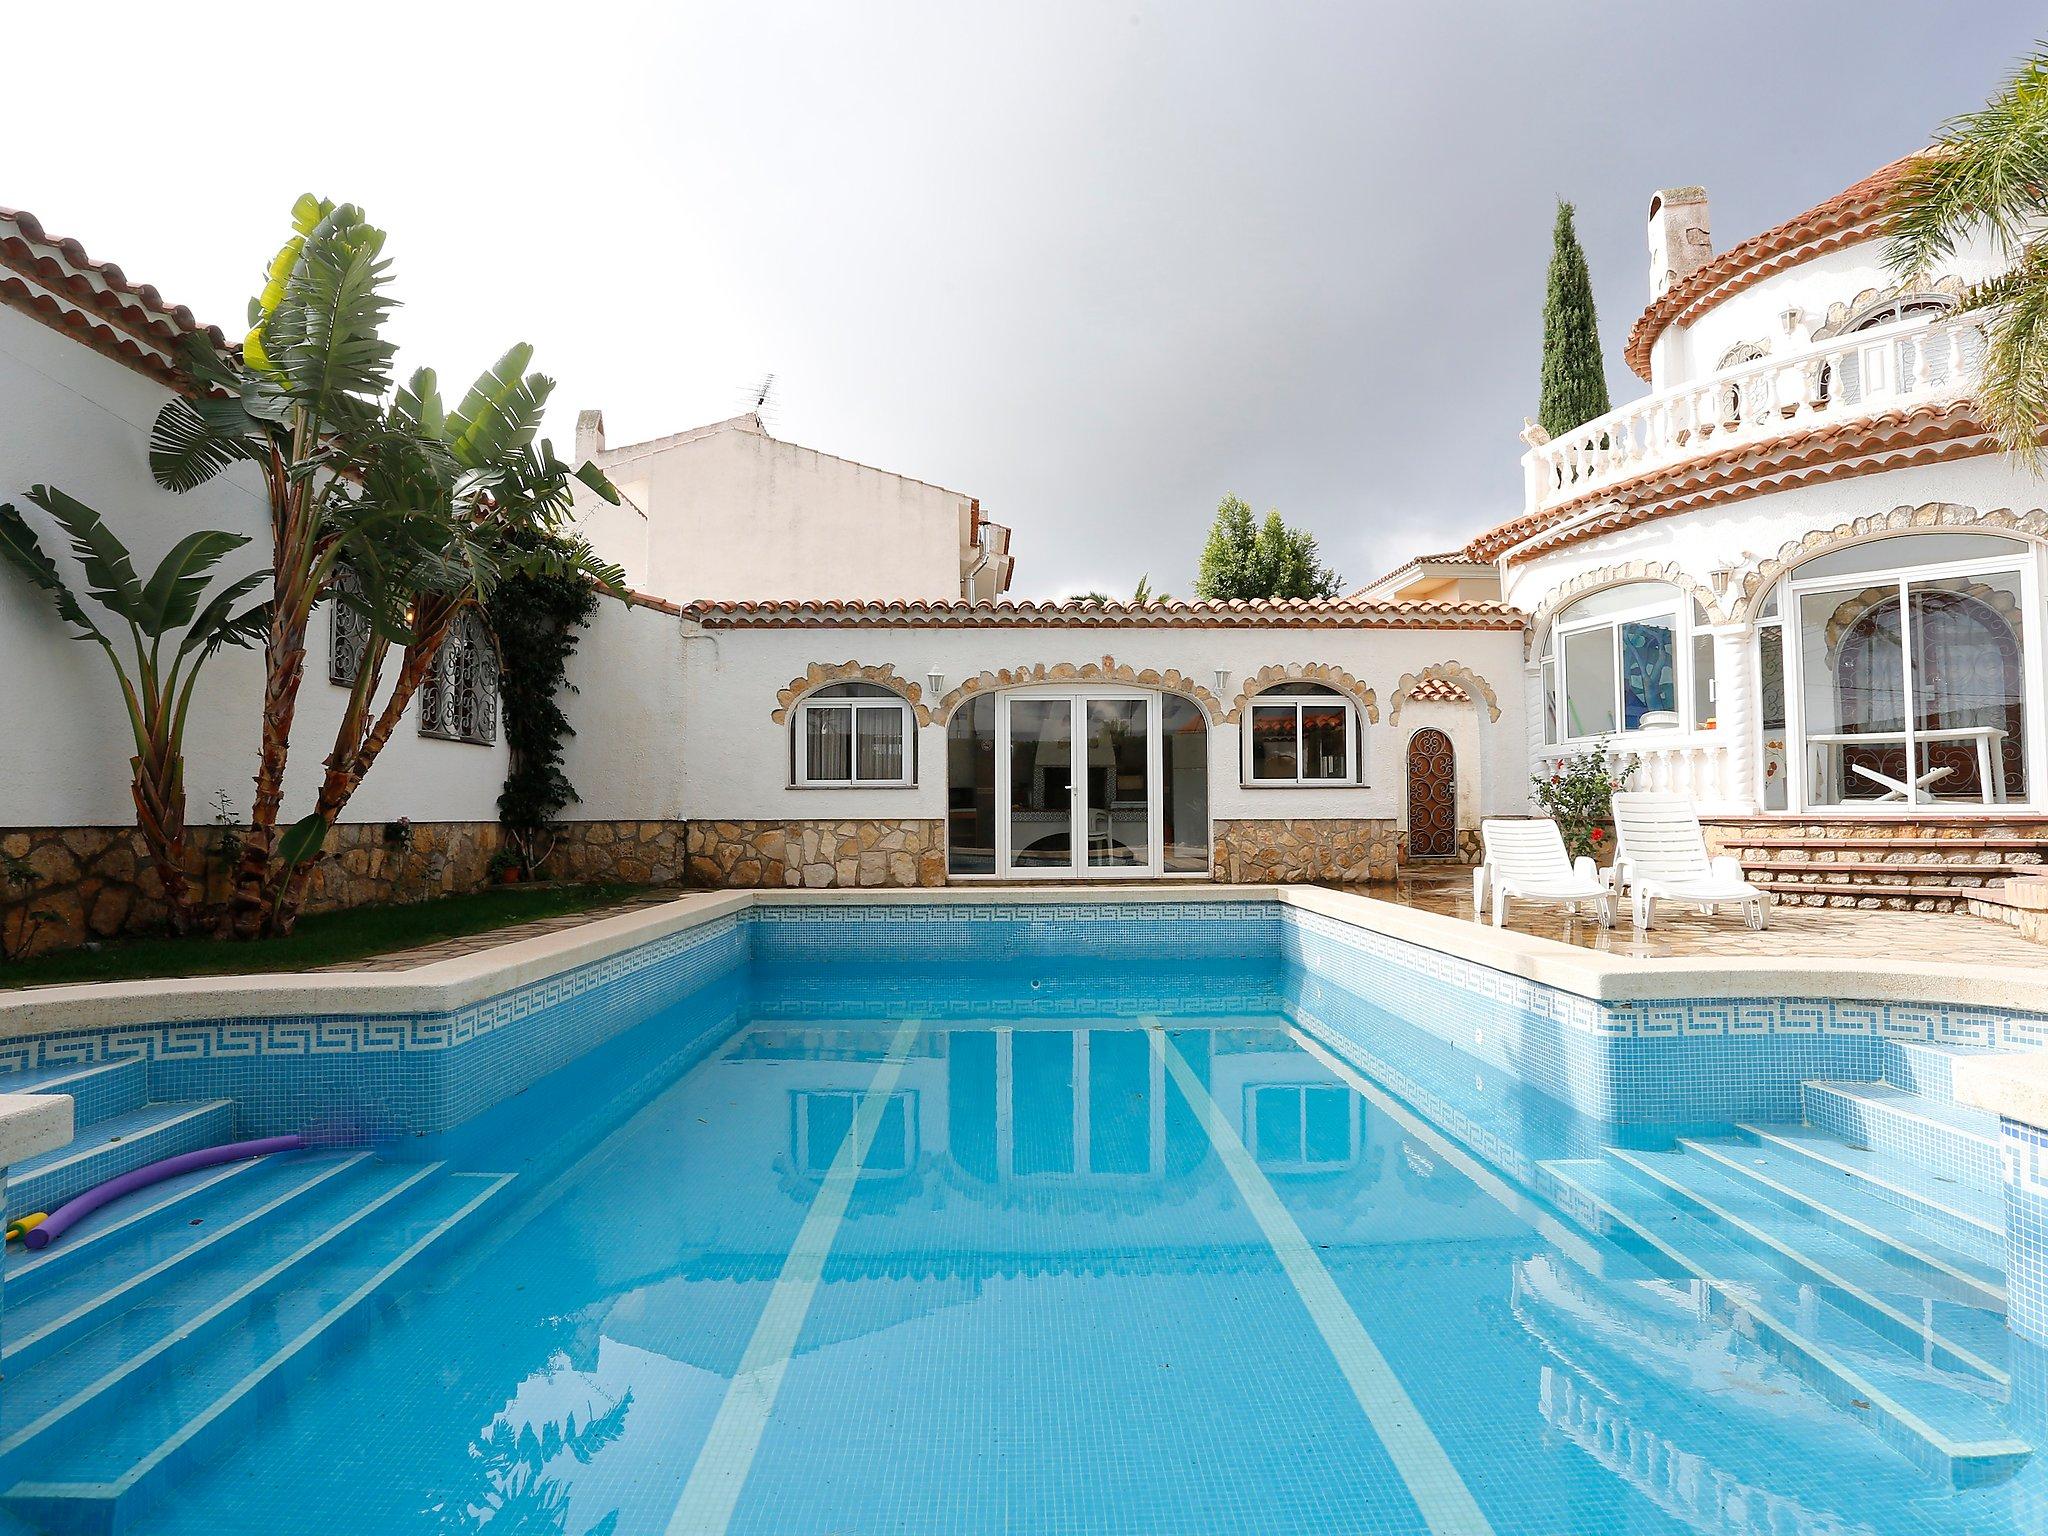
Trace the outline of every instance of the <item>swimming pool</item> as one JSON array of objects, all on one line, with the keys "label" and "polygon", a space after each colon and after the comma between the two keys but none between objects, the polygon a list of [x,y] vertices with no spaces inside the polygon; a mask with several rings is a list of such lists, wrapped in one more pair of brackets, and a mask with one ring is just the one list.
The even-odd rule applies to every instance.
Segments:
[{"label": "swimming pool", "polygon": [[[1823,1022],[1762,1033],[1639,1030],[1249,903],[1108,914],[1080,908],[844,908],[752,922],[736,964],[674,996],[640,986],[628,1026],[484,1114],[402,1144],[300,1155],[189,1194],[7,1303],[9,1338],[50,1326],[65,1293],[137,1268],[290,1194],[285,1247],[321,1227],[323,1191],[375,1164],[391,1188],[388,1222],[468,1223],[386,1290],[383,1314],[273,1388],[230,1437],[181,1441],[144,1498],[82,1505],[50,1490],[108,1485],[221,1389],[182,1356],[13,1459],[9,1517],[69,1530],[114,1517],[143,1532],[837,1533],[864,1532],[2010,1533],[2042,1528],[2040,1348],[2005,1330],[1980,1167],[1870,1205],[1879,1172],[1910,1166],[1874,1118],[1861,1127],[1864,1188],[1819,1156],[1828,1114],[1876,1113],[1871,1093],[1831,1111],[1826,1082],[1877,1084],[1969,1045],[1893,1041]],[[254,1307],[224,1339],[290,1342],[298,1313],[362,1281],[338,1253],[301,1264],[315,1300]],[[110,1327],[153,1340],[181,1294],[175,1277]],[[0,1398],[0,1431],[63,1399],[62,1374]],[[45,1373],[98,1335],[81,1332],[30,1352]]]}]

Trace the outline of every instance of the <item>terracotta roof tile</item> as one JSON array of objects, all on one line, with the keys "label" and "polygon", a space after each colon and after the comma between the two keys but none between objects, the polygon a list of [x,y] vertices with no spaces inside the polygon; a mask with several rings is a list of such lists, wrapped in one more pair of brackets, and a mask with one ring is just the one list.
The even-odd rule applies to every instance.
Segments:
[{"label": "terracotta roof tile", "polygon": [[[1927,462],[1942,462],[1996,451],[1997,445],[1966,400],[1850,421],[1794,434],[1763,445],[1749,444],[1656,471],[1484,534],[1474,545],[1523,559],[1672,514],[1802,485]],[[1599,516],[1585,515],[1604,502],[1616,502],[1612,510]]]},{"label": "terracotta roof tile", "polygon": [[1211,602],[1166,600],[1149,603],[971,603],[963,601],[705,601],[683,605],[682,614],[708,627],[1029,628],[1284,628],[1521,629],[1527,616],[1508,605],[1491,602],[1361,602],[1332,599]]},{"label": "terracotta roof tile", "polygon": [[179,384],[174,351],[181,336],[198,333],[225,349],[228,340],[218,328],[201,325],[186,306],[169,304],[153,285],[133,283],[118,265],[93,261],[77,240],[49,235],[34,214],[0,207],[0,301],[165,384]]},{"label": "terracotta roof tile", "polygon": [[1673,285],[1647,307],[1631,329],[1624,350],[1625,361],[1641,378],[1650,379],[1650,351],[1658,336],[1672,324],[1690,324],[1702,311],[1775,273],[1871,236],[1884,228],[1891,195],[1903,171],[1915,156],[1892,162],[1825,201],[1718,254]]},{"label": "terracotta roof tile", "polygon": [[1470,701],[1470,696],[1462,686],[1445,678],[1431,677],[1423,680],[1412,689],[1408,696],[1410,702],[1433,702],[1462,703]]}]

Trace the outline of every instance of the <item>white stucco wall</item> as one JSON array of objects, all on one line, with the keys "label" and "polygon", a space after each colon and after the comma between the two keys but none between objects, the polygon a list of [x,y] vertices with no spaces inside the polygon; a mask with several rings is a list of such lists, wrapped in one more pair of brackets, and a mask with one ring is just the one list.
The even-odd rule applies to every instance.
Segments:
[{"label": "white stucco wall", "polygon": [[935,722],[920,731],[917,783],[909,788],[797,789],[789,787],[790,727],[771,720],[779,692],[815,663],[891,664],[899,676],[924,688],[928,672],[941,672],[946,690],[985,670],[1100,661],[1106,655],[1138,671],[1175,669],[1214,692],[1216,667],[1230,669],[1224,707],[1252,675],[1271,665],[1318,662],[1343,668],[1377,693],[1382,723],[1365,726],[1365,785],[1341,788],[1253,787],[1241,782],[1239,728],[1225,723],[1209,730],[1210,812],[1214,819],[1394,818],[1403,812],[1406,736],[1422,716],[1404,713],[1398,732],[1384,722],[1401,675],[1455,659],[1487,679],[1499,694],[1502,718],[1475,726],[1475,761],[1460,761],[1459,772],[1490,813],[1526,809],[1527,771],[1519,676],[1523,646],[1520,631],[1076,629],[839,628],[705,629],[687,636],[683,691],[683,801],[687,817],[741,820],[939,818],[945,813],[945,729]]},{"label": "white stucco wall", "polygon": [[[145,458],[150,425],[169,393],[163,386],[11,309],[0,310],[0,497],[22,507],[50,553],[67,547],[45,518],[21,501],[32,484],[51,483],[95,508],[130,547],[143,577],[176,541],[202,526],[240,532],[253,541],[221,566],[234,575],[267,566],[267,512],[254,473],[228,473],[184,497],[158,490]],[[116,684],[103,656],[58,619],[46,598],[8,568],[0,578],[0,826],[124,825],[134,820],[127,761],[133,750]],[[505,771],[505,749],[421,738],[410,720],[394,737],[346,813],[346,820],[491,820]],[[226,650],[203,673],[187,733],[189,817],[210,821],[215,792],[225,790],[237,818],[248,816],[257,752],[263,673],[258,652]],[[323,608],[313,618],[284,816],[306,814],[347,695],[326,680],[327,614]]]},{"label": "white stucco wall", "polygon": [[584,630],[565,670],[568,690],[559,702],[576,734],[563,744],[563,770],[581,798],[564,811],[563,820],[669,820],[683,817],[682,747],[694,722],[685,715],[683,679],[686,658],[683,621],[665,611],[604,600]]},{"label": "white stucco wall", "polygon": [[727,424],[648,443],[618,447],[595,455],[632,506],[611,509],[589,495],[579,496],[579,516],[594,548],[622,565],[638,588],[667,601],[801,599],[958,599],[971,499],[951,491],[775,439],[752,427]]}]

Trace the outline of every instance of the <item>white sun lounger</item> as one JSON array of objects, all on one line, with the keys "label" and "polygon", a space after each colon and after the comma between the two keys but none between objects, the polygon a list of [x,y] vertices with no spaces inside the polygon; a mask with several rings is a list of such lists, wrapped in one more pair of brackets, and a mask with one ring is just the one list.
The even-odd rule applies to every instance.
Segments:
[{"label": "white sun lounger", "polygon": [[1649,792],[1622,792],[1613,796],[1612,805],[1617,834],[1616,866],[1619,879],[1632,897],[1634,926],[1640,931],[1652,927],[1656,902],[1661,899],[1696,904],[1706,914],[1722,906],[1741,906],[1747,926],[1758,931],[1768,927],[1770,896],[1744,879],[1739,862],[1729,856],[1710,857],[1694,804],[1683,795]]},{"label": "white sun lounger", "polygon": [[1582,904],[1592,907],[1604,927],[1614,926],[1614,891],[1590,857],[1569,860],[1558,825],[1547,819],[1489,819],[1482,821],[1483,862],[1474,869],[1474,916],[1484,920],[1490,887],[1494,926],[1504,925],[1509,899],[1563,906],[1575,914]]}]

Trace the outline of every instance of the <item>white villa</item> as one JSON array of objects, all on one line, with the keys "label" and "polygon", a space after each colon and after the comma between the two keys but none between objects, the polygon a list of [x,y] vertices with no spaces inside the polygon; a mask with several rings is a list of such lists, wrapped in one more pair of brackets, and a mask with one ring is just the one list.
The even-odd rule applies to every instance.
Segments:
[{"label": "white villa", "polygon": [[[585,412],[576,443],[620,484],[624,504],[584,509],[584,529],[647,596],[629,610],[607,604],[577,652],[568,773],[581,792],[558,854],[567,873],[736,885],[920,885],[982,881],[1381,879],[1411,861],[1470,859],[1482,815],[1527,813],[1531,775],[1599,741],[1642,760],[1638,784],[1691,793],[1728,847],[1783,898],[1992,908],[1992,878],[2048,849],[2048,753],[2040,631],[2048,491],[1999,454],[1970,409],[1982,333],[1951,312],[1961,286],[1996,269],[1987,245],[1922,286],[1899,287],[1881,261],[1890,169],[1717,254],[1701,189],[1661,191],[1649,203],[1649,303],[1628,334],[1625,354],[1649,392],[1556,442],[1529,428],[1520,512],[1457,550],[1420,557],[1348,598],[1318,603],[1052,605],[1010,601],[1010,533],[972,497],[775,440],[751,414],[640,444],[610,445],[600,413]],[[142,455],[152,414],[175,380],[166,349],[192,317],[18,213],[0,217],[0,489],[56,482],[101,507],[148,560],[193,525],[253,520],[254,485],[180,499],[154,490]],[[0,713],[0,826],[84,932],[113,933],[150,915],[129,838],[119,721],[104,679],[50,615],[15,584],[0,586]],[[486,697],[453,734],[433,722],[373,774],[334,859],[327,901],[361,900],[413,875],[452,890],[482,876],[504,762]],[[245,801],[255,730],[227,704],[192,763],[192,805]],[[224,657],[211,686],[252,700],[249,657]],[[306,795],[325,732],[315,709],[294,790]],[[488,667],[450,684],[490,692]],[[398,849],[388,819],[412,821]]]}]

